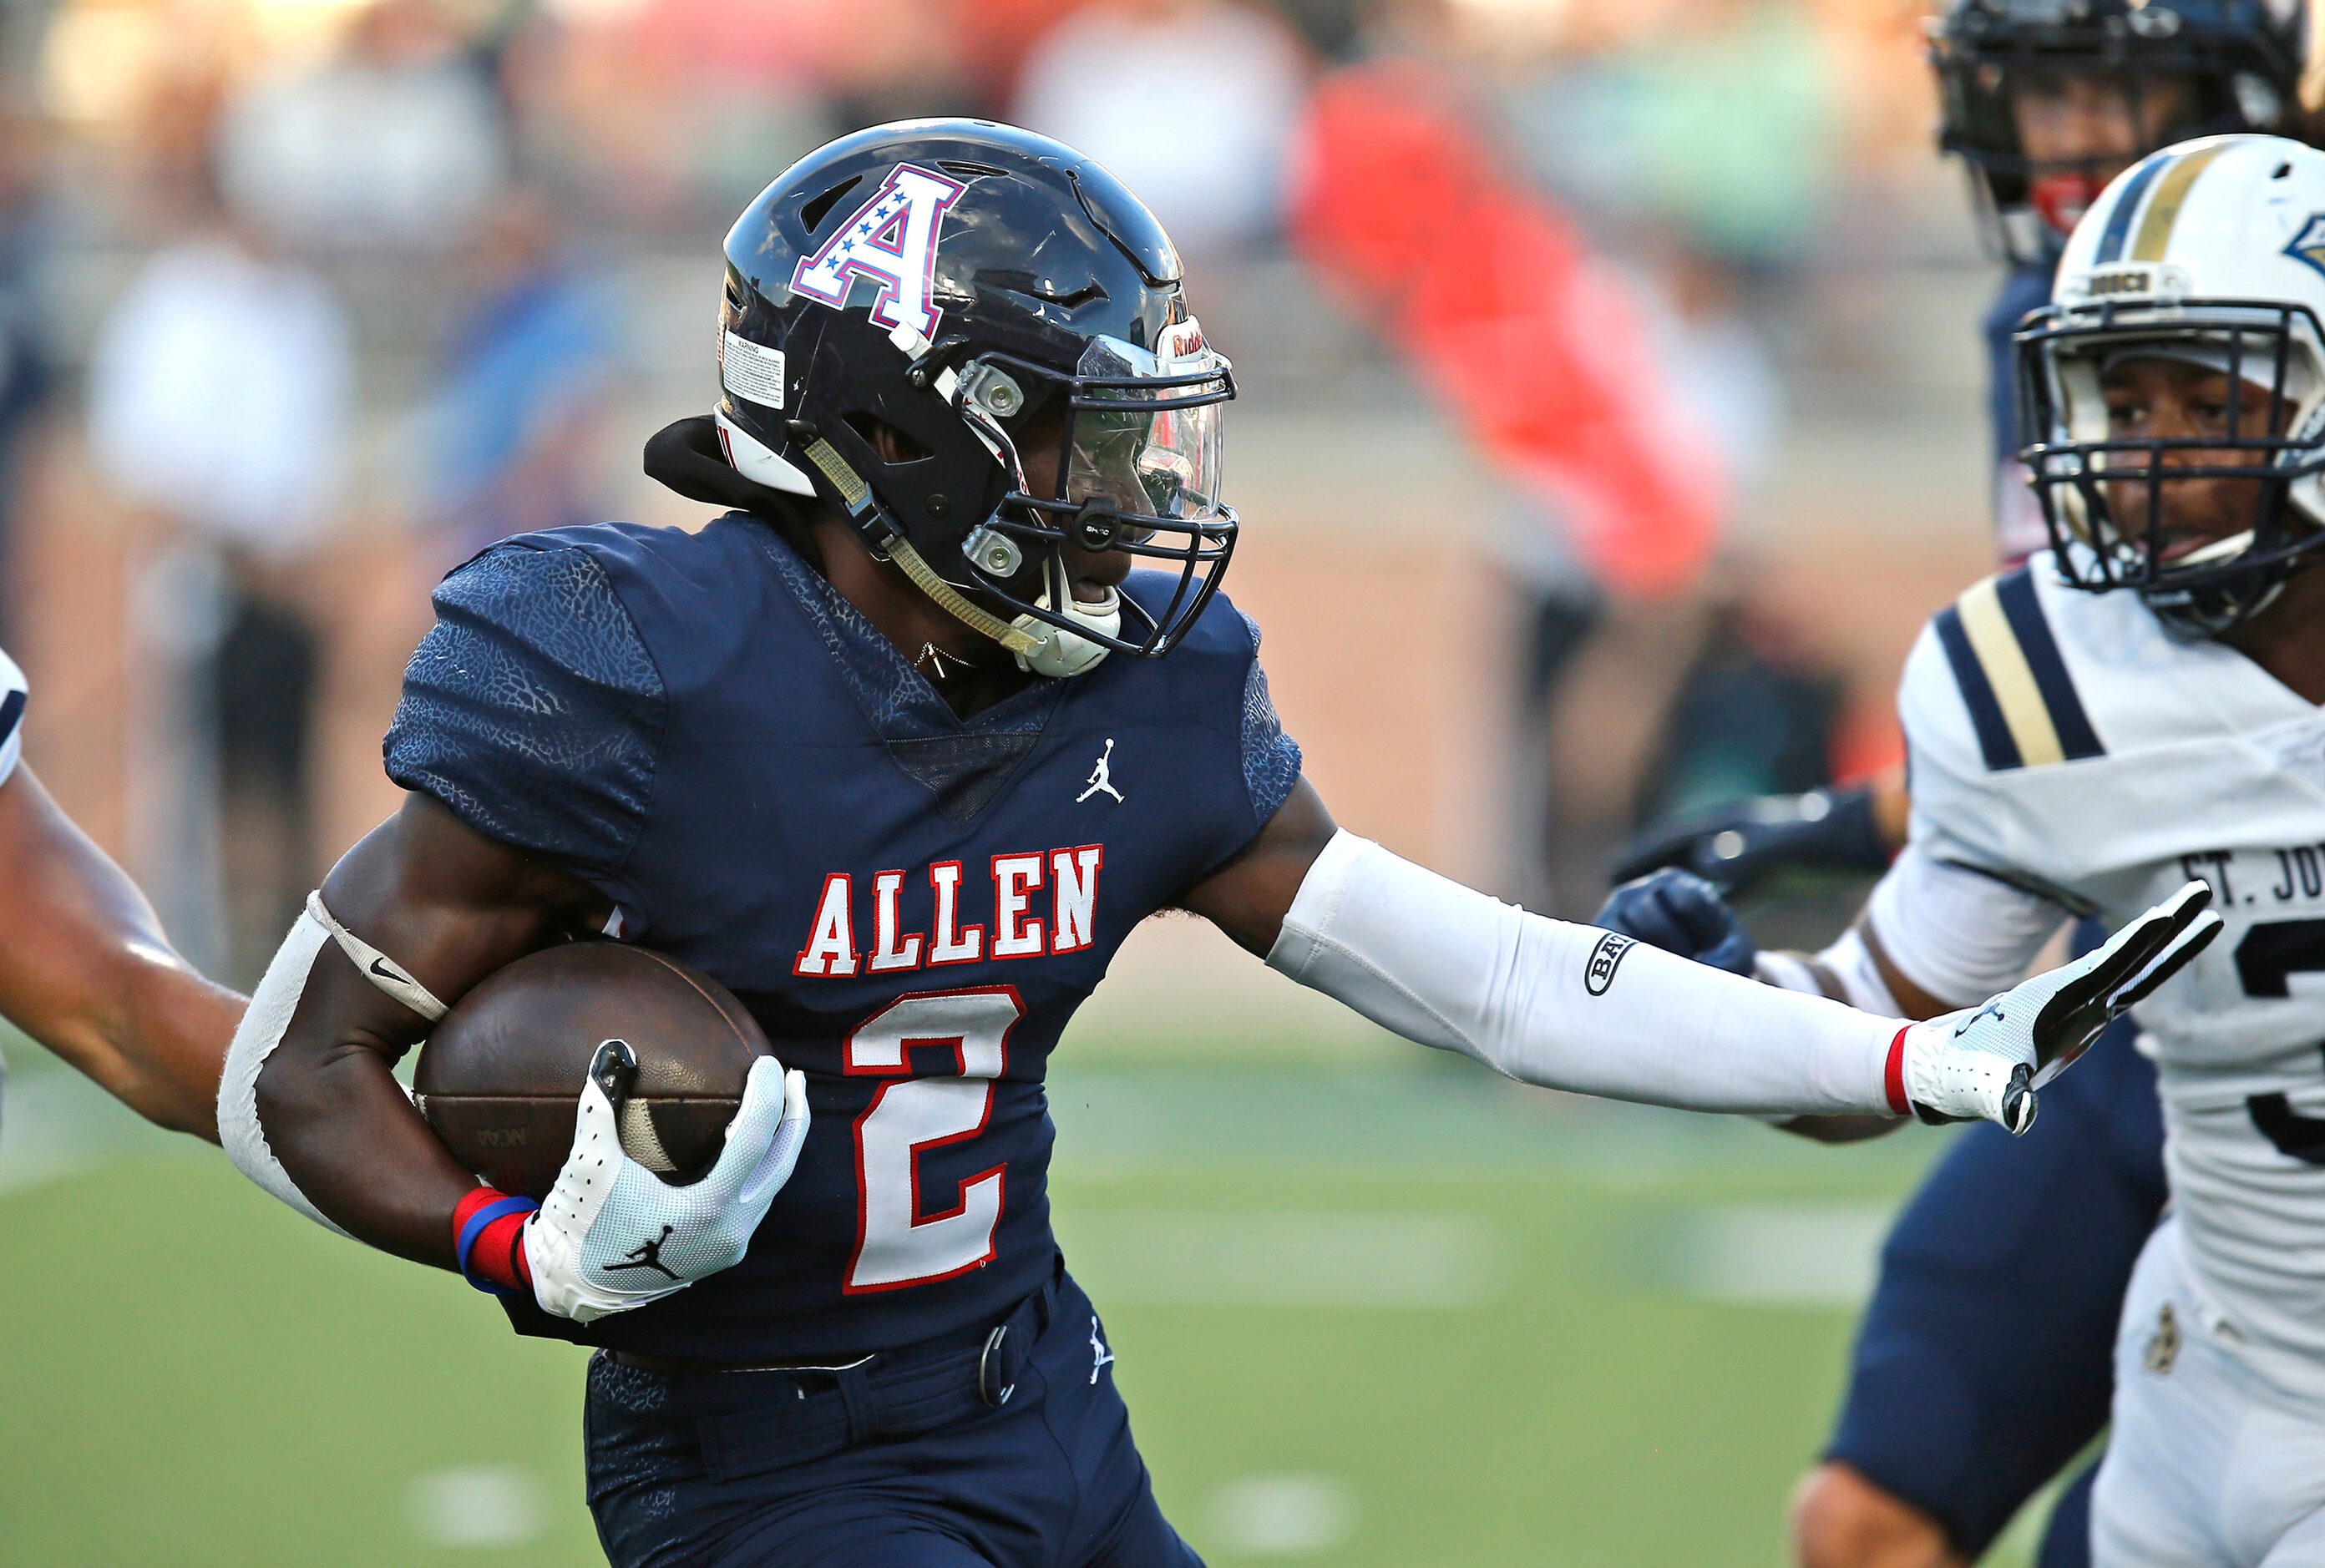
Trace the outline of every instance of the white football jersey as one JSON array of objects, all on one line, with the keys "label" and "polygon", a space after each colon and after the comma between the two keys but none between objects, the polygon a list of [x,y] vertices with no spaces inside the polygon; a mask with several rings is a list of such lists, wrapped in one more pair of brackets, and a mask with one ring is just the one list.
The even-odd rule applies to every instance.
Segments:
[{"label": "white football jersey", "polygon": [[0,783],[5,783],[14,771],[21,752],[23,720],[27,702],[26,682],[22,671],[5,653],[0,650]]},{"label": "white football jersey", "polygon": [[1909,745],[1913,846],[1939,861],[1978,870],[2119,926],[2195,877],[2210,884],[2226,928],[2206,953],[2136,1010],[2144,1049],[2158,1063],[2168,1135],[2167,1167],[2193,1277],[2230,1336],[2281,1377],[2325,1396],[2325,714],[2220,642],[2175,641],[2134,593],[2091,594],[2058,586],[2046,551],[2018,570],[1978,585],[1931,621],[1908,661],[1900,704]]}]

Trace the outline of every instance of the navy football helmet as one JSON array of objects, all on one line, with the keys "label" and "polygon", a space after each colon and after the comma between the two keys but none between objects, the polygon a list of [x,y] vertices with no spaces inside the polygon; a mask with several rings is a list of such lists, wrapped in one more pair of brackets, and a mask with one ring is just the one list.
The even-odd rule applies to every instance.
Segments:
[{"label": "navy football helmet", "polygon": [[[878,125],[830,143],[785,171],[740,217],[727,239],[717,430],[727,463],[753,483],[831,504],[940,604],[1042,675],[1077,674],[1112,651],[1144,657],[1165,654],[1200,614],[1229,562],[1238,524],[1219,496],[1221,406],[1235,394],[1229,363],[1210,348],[1186,305],[1176,250],[1152,214],[1104,169],[1053,140],[988,121],[948,118]],[[1103,604],[1077,603],[1065,571],[1067,549],[1121,552],[1177,573],[1177,586],[1157,613],[1109,589]]]},{"label": "navy football helmet", "polygon": [[[1964,159],[1987,233],[2010,260],[2020,263],[2054,259],[2074,223],[2117,168],[2158,148],[2199,134],[2246,131],[2301,134],[2302,78],[2315,43],[2304,0],[1952,0],[1931,26],[1931,54],[1941,97],[1941,149]],[[2112,158],[2034,158],[2023,147],[2014,101],[2021,93],[2056,93],[2072,78],[2119,91],[2135,128],[2135,143]]]}]

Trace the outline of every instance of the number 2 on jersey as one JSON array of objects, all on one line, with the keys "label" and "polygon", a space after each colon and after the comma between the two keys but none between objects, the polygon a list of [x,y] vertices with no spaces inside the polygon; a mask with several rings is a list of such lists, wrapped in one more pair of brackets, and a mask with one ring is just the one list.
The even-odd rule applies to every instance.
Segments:
[{"label": "number 2 on jersey", "polygon": [[[955,1193],[928,1194],[940,1207],[924,1213],[920,1157],[927,1149],[975,1139],[987,1126],[997,1079],[1005,1069],[1007,1038],[1025,1009],[1015,989],[1006,985],[903,996],[861,1023],[844,1044],[844,1070],[848,1075],[887,1076],[854,1127],[859,1233],[844,1288],[848,1295],[897,1289],[948,1278],[980,1266],[994,1256],[994,1235],[1003,1207],[1005,1167],[996,1166],[961,1181]],[[915,1053],[949,1058],[954,1071],[913,1077]]]}]

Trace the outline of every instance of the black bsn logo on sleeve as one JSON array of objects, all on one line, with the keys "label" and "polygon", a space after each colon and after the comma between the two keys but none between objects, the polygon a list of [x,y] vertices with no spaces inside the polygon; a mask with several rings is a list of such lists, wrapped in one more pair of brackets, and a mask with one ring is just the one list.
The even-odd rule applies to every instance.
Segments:
[{"label": "black bsn logo on sleeve", "polygon": [[1601,936],[1594,948],[1586,967],[1584,981],[1587,992],[1593,996],[1603,996],[1610,986],[1623,957],[1635,944],[1634,939],[1614,932],[1607,932]]}]

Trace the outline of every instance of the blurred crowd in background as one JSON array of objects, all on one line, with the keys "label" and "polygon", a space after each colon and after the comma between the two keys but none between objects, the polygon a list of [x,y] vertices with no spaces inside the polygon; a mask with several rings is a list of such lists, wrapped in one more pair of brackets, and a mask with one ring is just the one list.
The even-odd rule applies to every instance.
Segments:
[{"label": "blurred crowd in background", "polygon": [[1803,789],[1890,761],[1889,683],[1915,623],[1978,570],[1989,472],[1977,435],[1975,310],[1989,281],[1955,176],[1936,160],[1919,5],[1902,0],[0,0],[0,636],[34,681],[31,757],[54,790],[144,880],[189,955],[229,979],[252,979],[320,870],[394,803],[376,750],[434,578],[501,534],[608,517],[681,523],[700,515],[637,476],[644,438],[713,399],[717,244],[732,215],[800,152],[860,124],[939,112],[1005,117],[1079,146],[1141,192],[1181,244],[1198,310],[1238,369],[1227,486],[1248,529],[1228,589],[1265,623],[1278,696],[1316,768],[1374,779],[1365,829],[1560,913],[1595,906],[1609,848],[1637,824],[1769,789]]}]

